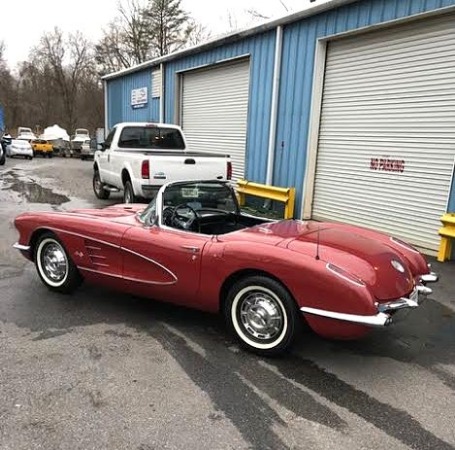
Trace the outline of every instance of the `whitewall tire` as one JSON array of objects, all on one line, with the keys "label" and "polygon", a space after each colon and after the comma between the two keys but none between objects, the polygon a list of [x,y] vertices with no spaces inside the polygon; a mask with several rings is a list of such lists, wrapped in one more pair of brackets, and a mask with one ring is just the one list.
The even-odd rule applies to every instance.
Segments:
[{"label": "whitewall tire", "polygon": [[241,280],[233,285],[228,294],[225,306],[225,315],[228,324],[242,346],[255,353],[267,356],[278,354],[290,348],[295,337],[299,323],[299,313],[294,300],[288,291],[276,280],[263,276],[252,276]]},{"label": "whitewall tire", "polygon": [[82,281],[79,271],[69,256],[63,245],[57,237],[52,233],[44,233],[38,240],[34,248],[34,260],[37,271],[43,283],[51,290],[63,293],[69,293],[76,289]]}]

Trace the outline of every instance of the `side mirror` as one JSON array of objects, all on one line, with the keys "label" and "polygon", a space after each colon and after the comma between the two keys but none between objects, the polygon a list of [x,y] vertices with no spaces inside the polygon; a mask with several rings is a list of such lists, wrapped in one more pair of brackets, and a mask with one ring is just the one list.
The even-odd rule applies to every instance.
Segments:
[{"label": "side mirror", "polygon": [[103,142],[103,143],[98,144],[100,150],[103,151],[104,151],[109,148],[109,144],[108,146],[107,144]]}]

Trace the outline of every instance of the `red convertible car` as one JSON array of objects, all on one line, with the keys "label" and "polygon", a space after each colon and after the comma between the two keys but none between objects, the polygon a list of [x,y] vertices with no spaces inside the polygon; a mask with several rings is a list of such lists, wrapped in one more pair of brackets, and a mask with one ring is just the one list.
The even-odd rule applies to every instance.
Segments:
[{"label": "red convertible car", "polygon": [[280,353],[291,345],[303,318],[316,333],[329,338],[350,339],[362,337],[373,327],[386,327],[405,312],[418,306],[423,297],[432,291],[425,285],[438,279],[419,252],[402,241],[374,231],[349,225],[296,220],[271,221],[241,213],[235,193],[227,183],[216,181],[172,182],[162,187],[153,201],[147,206],[140,204],[115,205],[107,208],[21,214],[14,222],[21,236],[15,246],[25,257],[34,262],[42,282],[51,290],[69,294],[84,280],[142,296],[224,314],[230,328],[244,347],[263,355]]}]

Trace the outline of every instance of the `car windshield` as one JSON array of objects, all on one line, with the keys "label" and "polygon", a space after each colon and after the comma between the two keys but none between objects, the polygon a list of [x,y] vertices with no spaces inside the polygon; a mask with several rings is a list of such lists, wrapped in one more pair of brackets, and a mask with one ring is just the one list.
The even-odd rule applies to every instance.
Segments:
[{"label": "car windshield", "polygon": [[185,150],[185,145],[181,134],[178,129],[170,128],[165,128],[153,126],[147,127],[142,126],[138,127],[131,126],[123,128],[118,144],[120,148],[134,148],[160,150]]},{"label": "car windshield", "polygon": [[163,210],[169,207],[173,208],[183,205],[187,205],[196,211],[201,210],[209,210],[215,212],[233,213],[238,215],[238,205],[233,191],[225,182],[207,181],[196,181],[194,182],[182,182],[174,183],[166,187],[162,193],[162,197],[159,199],[160,193],[152,200],[145,210],[141,212],[139,217],[142,222],[150,224],[155,219],[157,212],[157,205],[160,205]]}]

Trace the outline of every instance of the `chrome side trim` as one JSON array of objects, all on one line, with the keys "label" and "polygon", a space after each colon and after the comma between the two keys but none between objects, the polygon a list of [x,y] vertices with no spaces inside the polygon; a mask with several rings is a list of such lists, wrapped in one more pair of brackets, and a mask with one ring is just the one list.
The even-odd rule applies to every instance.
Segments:
[{"label": "chrome side trim", "polygon": [[[149,284],[162,285],[166,285],[175,284],[178,280],[177,276],[172,272],[168,269],[156,261],[138,253],[121,246],[104,241],[100,239],[95,238],[75,232],[70,231],[52,227],[46,227],[53,231],[58,231],[62,233],[66,233],[106,245],[123,251],[137,256],[141,258],[158,266],[168,273],[175,280],[173,281],[164,283],[130,278],[126,277],[118,276],[130,281],[137,281]],[[101,274],[106,275],[113,276],[112,274],[106,273],[99,271],[78,266],[81,270],[85,270],[93,272],[97,272]]]},{"label": "chrome side trim", "polygon": [[[120,246],[106,241],[79,233],[71,231],[53,227],[47,227],[45,228],[53,231],[57,231],[63,233],[65,233],[76,236],[96,242],[112,247],[118,249],[120,248]],[[60,213],[55,213],[58,214]]]},{"label": "chrome side trim", "polygon": [[[125,252],[132,254],[141,258],[159,267],[169,274],[174,280],[173,282],[163,283],[166,284],[173,284],[178,281],[177,277],[174,273],[164,266],[156,261],[143,255],[136,252],[128,249],[124,247],[119,248]],[[162,283],[156,283],[156,282],[152,284],[164,284]]]},{"label": "chrome side trim", "polygon": [[370,326],[374,326],[383,327],[389,325],[392,321],[391,317],[387,313],[379,312],[375,315],[366,316],[342,313],[330,311],[307,307],[301,307],[300,310],[304,313],[310,314],[333,319],[366,325]]},{"label": "chrome side trim", "polygon": [[425,274],[420,276],[421,281],[425,282],[426,283],[431,283],[436,282],[439,280],[439,276],[435,272],[431,272],[427,274]]},{"label": "chrome side trim", "polygon": [[18,244],[20,243],[15,243],[14,245],[13,243],[13,248],[14,248],[20,251],[26,251],[26,252],[30,251],[31,247],[26,245]]}]

